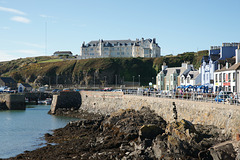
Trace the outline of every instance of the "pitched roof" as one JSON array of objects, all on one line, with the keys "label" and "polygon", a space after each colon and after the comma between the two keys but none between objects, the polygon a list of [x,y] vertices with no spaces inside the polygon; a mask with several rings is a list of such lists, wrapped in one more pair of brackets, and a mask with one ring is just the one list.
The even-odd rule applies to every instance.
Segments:
[{"label": "pitched roof", "polygon": [[199,74],[199,71],[191,71],[187,74],[190,75],[191,79],[196,79]]},{"label": "pitched roof", "polygon": [[32,87],[30,84],[26,83],[20,83],[25,87]]},{"label": "pitched roof", "polygon": [[5,83],[17,83],[10,77],[0,77],[1,80]]},{"label": "pitched roof", "polygon": [[211,60],[214,61],[218,60],[220,58],[220,54],[211,54],[210,57]]},{"label": "pitched roof", "polygon": [[178,74],[178,75],[187,74],[188,72],[186,68],[187,67],[171,67],[173,68],[168,68],[164,69],[167,70],[165,72],[165,76],[168,76],[174,73],[174,72]]}]

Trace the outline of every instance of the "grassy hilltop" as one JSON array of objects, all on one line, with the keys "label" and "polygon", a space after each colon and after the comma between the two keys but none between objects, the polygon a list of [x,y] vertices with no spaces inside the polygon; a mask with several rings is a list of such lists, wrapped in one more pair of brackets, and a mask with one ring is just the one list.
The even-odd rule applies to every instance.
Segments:
[{"label": "grassy hilltop", "polygon": [[196,52],[188,52],[174,56],[170,55],[157,58],[104,58],[81,60],[67,60],[63,61],[52,57],[42,57],[26,58],[5,62],[0,62],[0,76],[10,76],[14,78],[17,82],[23,82],[34,83],[35,85],[54,84],[58,83],[59,84],[94,84],[94,76],[95,78],[95,84],[103,84],[106,78],[107,84],[115,84],[115,78],[117,75],[118,83],[120,83],[123,81],[133,81],[133,76],[135,76],[135,82],[138,82],[138,75],[140,75],[142,85],[147,85],[149,81],[152,81],[152,77],[156,78],[155,77],[157,73],[161,70],[161,65],[165,62],[170,67],[174,67],[181,66],[181,62],[188,61],[193,64],[196,69],[198,69],[201,63],[202,56],[208,55],[208,50]]}]

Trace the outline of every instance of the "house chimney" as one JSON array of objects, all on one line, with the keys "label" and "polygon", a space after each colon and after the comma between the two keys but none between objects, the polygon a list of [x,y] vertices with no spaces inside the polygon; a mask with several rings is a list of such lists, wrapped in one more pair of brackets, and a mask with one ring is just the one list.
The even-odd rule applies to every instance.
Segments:
[{"label": "house chimney", "polygon": [[219,62],[218,64],[218,70],[222,69],[221,68],[221,66]]},{"label": "house chimney", "polygon": [[236,58],[236,64],[240,62],[240,44],[238,44],[238,48],[235,50]]},{"label": "house chimney", "polygon": [[166,69],[168,67],[165,62],[163,62],[162,69],[162,71]]}]

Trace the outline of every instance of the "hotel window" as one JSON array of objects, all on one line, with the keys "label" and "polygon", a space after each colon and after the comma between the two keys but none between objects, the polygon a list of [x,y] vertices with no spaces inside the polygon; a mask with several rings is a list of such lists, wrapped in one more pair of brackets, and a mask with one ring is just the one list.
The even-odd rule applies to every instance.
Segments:
[{"label": "hotel window", "polygon": [[174,81],[176,81],[176,76],[174,76]]},{"label": "hotel window", "polygon": [[219,82],[222,82],[222,73],[220,73],[219,76]]},{"label": "hotel window", "polygon": [[117,52],[117,55],[120,55],[120,52]]},{"label": "hotel window", "polygon": [[93,51],[93,48],[89,49],[92,51]]},{"label": "hotel window", "polygon": [[124,55],[124,52],[121,52],[121,55]]},{"label": "hotel window", "polygon": [[226,76],[224,72],[223,74],[223,82],[225,82],[226,78]]},{"label": "hotel window", "polygon": [[218,74],[215,74],[215,82],[218,82]]},{"label": "hotel window", "polygon": [[233,73],[233,82],[235,82],[235,73]]}]

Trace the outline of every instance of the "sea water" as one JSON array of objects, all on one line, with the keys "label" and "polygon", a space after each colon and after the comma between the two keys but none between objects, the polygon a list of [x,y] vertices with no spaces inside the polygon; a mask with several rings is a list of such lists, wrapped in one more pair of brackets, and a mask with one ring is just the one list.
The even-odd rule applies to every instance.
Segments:
[{"label": "sea water", "polygon": [[70,121],[77,119],[72,118],[50,115],[46,113],[50,110],[50,105],[28,105],[26,110],[20,111],[0,111],[0,158],[7,158],[15,156],[18,154],[22,153],[27,150],[30,151],[45,145],[46,141],[44,139],[44,133],[52,133],[52,130],[63,127]]}]

